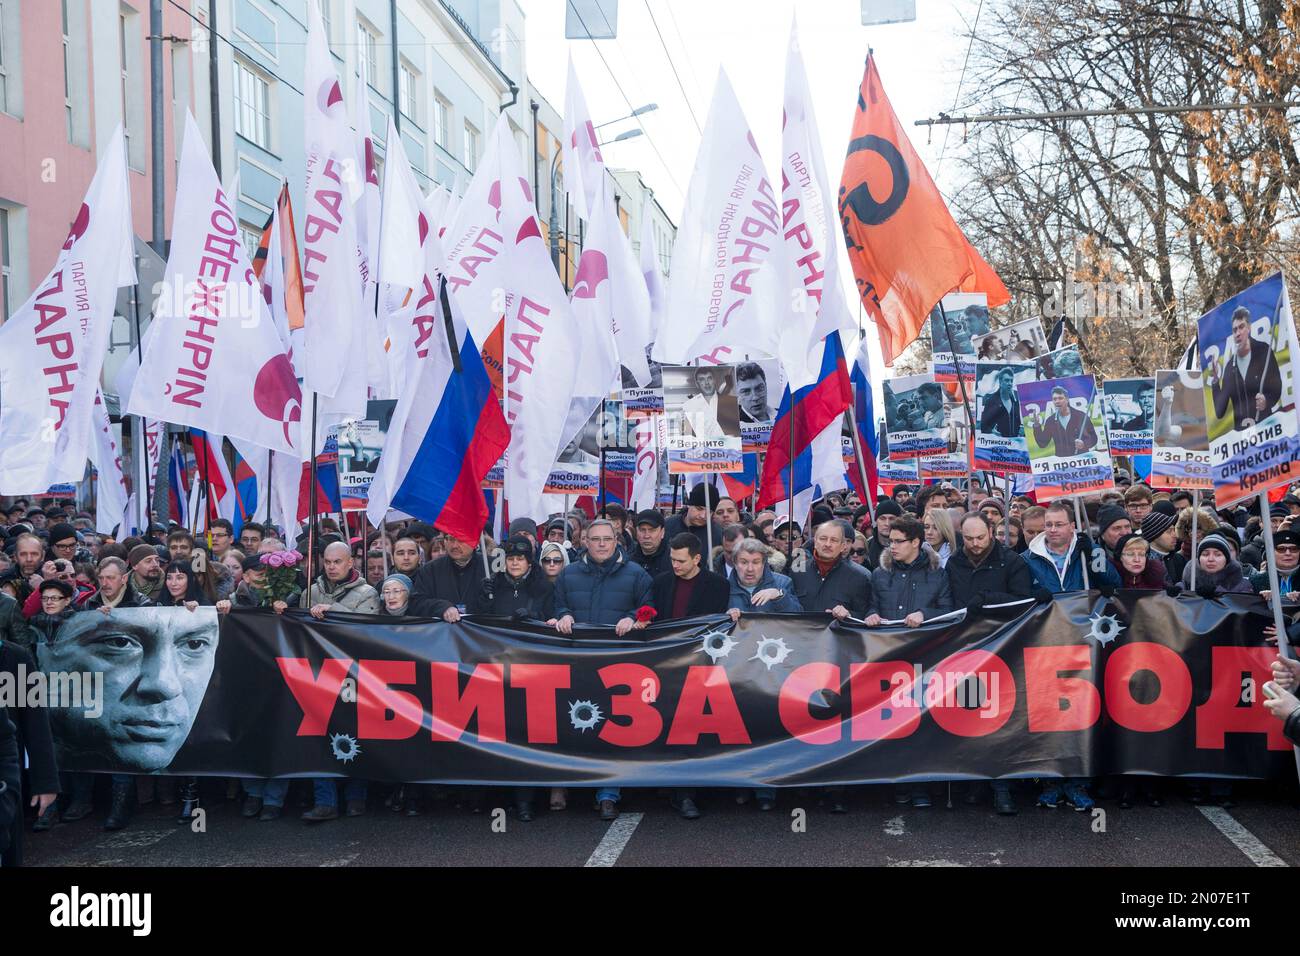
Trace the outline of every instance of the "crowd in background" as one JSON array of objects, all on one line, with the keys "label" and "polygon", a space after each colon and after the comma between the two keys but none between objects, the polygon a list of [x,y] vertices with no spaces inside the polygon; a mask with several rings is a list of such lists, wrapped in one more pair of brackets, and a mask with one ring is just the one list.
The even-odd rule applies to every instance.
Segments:
[{"label": "crowd in background", "polygon": [[[579,508],[538,523],[517,518],[499,543],[486,532],[477,546],[443,534],[421,521],[397,522],[353,536],[335,517],[320,518],[313,533],[287,542],[276,527],[216,520],[199,538],[182,528],[151,524],[144,535],[122,538],[96,534],[93,515],[21,499],[0,510],[0,670],[33,669],[36,644],[54,641],[69,616],[143,606],[214,607],[222,615],[241,608],[303,609],[319,619],[338,612],[459,621],[464,614],[527,620],[579,638],[603,626],[624,637],[657,622],[724,614],[737,621],[745,613],[824,613],[842,621],[915,627],[957,610],[976,616],[998,605],[1051,600],[1053,594],[1079,590],[1158,590],[1216,598],[1231,593],[1271,595],[1262,518],[1248,509],[1195,508],[1190,492],[1156,492],[1119,471],[1116,490],[1082,502],[1035,503],[1031,497],[1003,495],[975,481],[898,487],[868,508],[851,493],[827,495],[802,523],[770,509],[752,514],[708,485],[694,487],[679,510],[629,512],[611,503],[599,518]],[[99,774],[57,773],[47,725],[24,713],[17,736],[26,749],[33,829],[38,832],[94,814]],[[198,780],[113,774],[107,782],[106,829],[125,828],[141,803],[176,804],[182,821],[198,807]],[[1290,632],[1300,639],[1300,497],[1289,494],[1269,510],[1274,566]],[[1129,808],[1139,801],[1158,806],[1166,797],[1156,778],[1041,780],[1037,805],[1089,810],[1097,794]],[[301,819],[318,822],[366,813],[371,792],[366,780],[311,780]],[[271,822],[281,816],[291,793],[290,780],[229,780],[219,797],[241,800],[243,816]],[[392,811],[418,816],[434,799],[449,799],[480,813],[490,796],[481,788],[390,787],[383,804]],[[291,593],[270,593],[266,558],[292,548],[310,553],[311,579],[303,571]],[[1300,738],[1300,702],[1294,696],[1300,665],[1280,658],[1273,671],[1282,695],[1266,704]],[[518,820],[532,820],[539,798],[555,811],[567,807],[567,791],[517,788],[508,795]],[[1000,815],[1018,812],[1011,780],[966,786],[966,802],[979,803],[989,792]],[[1230,781],[1192,781],[1186,794],[1193,802],[1232,803]],[[921,808],[932,805],[932,785],[895,786],[892,799]],[[701,816],[696,792],[680,788],[671,793],[671,806],[687,820]],[[621,789],[607,785],[594,795],[602,819],[617,818]],[[831,812],[847,812],[849,791],[831,787],[818,796]],[[766,812],[777,805],[774,789],[733,794]],[[5,863],[17,859],[17,825]],[[1264,639],[1278,643],[1271,624]]]}]

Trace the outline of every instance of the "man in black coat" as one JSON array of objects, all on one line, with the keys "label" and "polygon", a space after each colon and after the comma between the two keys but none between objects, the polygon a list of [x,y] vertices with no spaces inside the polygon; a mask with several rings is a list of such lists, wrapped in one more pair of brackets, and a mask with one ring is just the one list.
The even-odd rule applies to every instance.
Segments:
[{"label": "man in black coat", "polygon": [[1008,603],[1032,597],[1034,583],[1032,573],[1022,557],[996,539],[993,526],[988,517],[981,512],[971,512],[963,518],[960,529],[962,545],[948,560],[946,568],[955,607],[965,607],[973,614],[985,605]]},{"label": "man in black coat", "polygon": [[[22,813],[20,795],[20,772],[21,760],[14,726],[4,705],[0,702],[0,835],[9,835],[15,827],[22,828]],[[8,862],[9,848],[0,844],[0,866]]]},{"label": "man in black coat", "polygon": [[472,601],[469,608],[470,613],[506,617],[548,620],[553,617],[553,588],[546,576],[537,566],[534,539],[526,535],[514,535],[504,544],[505,570],[482,582],[480,592]]},{"label": "man in black coat", "polygon": [[844,518],[822,522],[817,528],[813,540],[813,559],[808,568],[791,574],[796,596],[805,611],[828,613],[841,620],[851,616],[861,619],[871,613],[871,575],[865,568],[849,560],[849,553],[854,537],[852,526]]},{"label": "man in black coat", "polygon": [[731,587],[723,576],[702,568],[702,550],[696,537],[688,533],[680,533],[669,542],[672,570],[654,578],[652,593],[658,621],[668,621],[711,614],[724,614],[727,609]]},{"label": "man in black coat", "polygon": [[1020,409],[1015,387],[1015,371],[1007,366],[997,373],[998,392],[983,399],[983,410],[979,425],[979,433],[1004,438],[1019,438],[1022,434]]},{"label": "man in black coat", "polygon": [[687,498],[687,506],[684,513],[675,514],[667,519],[665,529],[668,540],[685,531],[693,534],[699,539],[703,554],[709,547],[709,526],[711,525],[712,544],[716,545],[722,542],[723,527],[711,517],[720,497],[716,489],[706,484],[701,484],[692,489]]},{"label": "man in black coat", "polygon": [[1228,404],[1232,404],[1235,429],[1250,427],[1272,414],[1281,396],[1282,386],[1278,364],[1269,343],[1253,339],[1250,333],[1250,314],[1247,307],[1242,306],[1233,311],[1232,322],[1233,351],[1229,356],[1221,378],[1215,362],[1207,370],[1207,380],[1211,388],[1217,418],[1226,415]]},{"label": "man in black coat", "polygon": [[656,509],[646,509],[636,514],[634,531],[636,542],[628,550],[628,560],[639,565],[653,578],[661,574],[671,571],[669,548],[666,538],[664,516]]},{"label": "man in black coat", "polygon": [[482,555],[473,546],[450,535],[446,535],[446,554],[420,567],[413,579],[414,588],[413,599],[429,609],[426,613],[454,624],[479,595],[486,576]]}]

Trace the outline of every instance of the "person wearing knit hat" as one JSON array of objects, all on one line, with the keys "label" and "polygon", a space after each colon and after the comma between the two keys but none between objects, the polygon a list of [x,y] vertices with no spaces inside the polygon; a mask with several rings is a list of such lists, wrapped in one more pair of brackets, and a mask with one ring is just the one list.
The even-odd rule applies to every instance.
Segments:
[{"label": "person wearing knit hat", "polygon": [[873,571],[880,566],[882,556],[889,551],[889,532],[894,520],[903,515],[904,509],[897,500],[885,499],[877,504],[873,531],[869,536],[866,555],[863,564],[869,571]]},{"label": "person wearing knit hat", "polygon": [[381,615],[386,616],[403,617],[411,615],[411,598],[413,587],[412,581],[405,573],[395,572],[386,576],[382,581],[379,589],[382,602]]},{"label": "person wearing knit hat", "polygon": [[[995,525],[1003,519],[1006,515],[1006,510],[1004,502],[998,498],[990,497],[986,497],[980,501],[976,510],[990,519]],[[990,515],[990,511],[995,512]]]},{"label": "person wearing knit hat", "polygon": [[[1196,593],[1205,598],[1215,598],[1227,593],[1253,593],[1253,589],[1243,575],[1242,568],[1235,556],[1235,547],[1224,534],[1214,531],[1198,543],[1196,558]],[[1183,574],[1182,585],[1186,590],[1192,590],[1192,574],[1193,566],[1189,563]]]},{"label": "person wearing knit hat", "polygon": [[1147,541],[1151,548],[1162,561],[1177,549],[1178,543],[1176,528],[1176,517],[1158,508],[1153,508],[1141,522],[1140,534]]},{"label": "person wearing knit hat", "polygon": [[717,544],[722,543],[723,527],[712,516],[720,498],[719,492],[712,485],[700,484],[691,490],[687,498],[684,512],[670,516],[665,523],[665,539],[669,541],[678,534],[685,532],[693,533],[700,542],[703,552],[708,553],[710,543]]},{"label": "person wearing knit hat", "polygon": [[76,530],[71,524],[60,522],[49,527],[48,550],[50,560],[61,558],[70,561],[74,561],[79,544]]},{"label": "person wearing knit hat", "polygon": [[128,556],[128,563],[131,569],[130,585],[135,591],[138,597],[150,600],[161,594],[163,579],[163,565],[155,547],[147,544],[139,544],[131,549]]},{"label": "person wearing knit hat", "polygon": [[1098,531],[1101,539],[1108,552],[1113,552],[1115,546],[1120,538],[1133,532],[1132,522],[1127,511],[1123,508],[1116,505],[1108,505],[1099,509],[1097,516]]},{"label": "person wearing knit hat", "polygon": [[[1273,564],[1278,577],[1278,586],[1284,602],[1300,601],[1300,572],[1300,530],[1283,529],[1273,536],[1274,550]],[[1268,568],[1266,563],[1264,568],[1254,573],[1248,573],[1250,584],[1257,593],[1271,596]]]}]

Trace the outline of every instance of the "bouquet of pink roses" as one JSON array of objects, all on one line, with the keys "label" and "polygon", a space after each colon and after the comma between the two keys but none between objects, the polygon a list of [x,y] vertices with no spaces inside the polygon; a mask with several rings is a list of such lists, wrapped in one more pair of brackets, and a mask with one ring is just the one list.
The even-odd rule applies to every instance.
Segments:
[{"label": "bouquet of pink roses", "polygon": [[266,583],[263,589],[269,596],[272,601],[286,600],[298,592],[298,566],[304,561],[304,556],[296,550],[267,552],[261,555],[261,563],[266,572]]}]

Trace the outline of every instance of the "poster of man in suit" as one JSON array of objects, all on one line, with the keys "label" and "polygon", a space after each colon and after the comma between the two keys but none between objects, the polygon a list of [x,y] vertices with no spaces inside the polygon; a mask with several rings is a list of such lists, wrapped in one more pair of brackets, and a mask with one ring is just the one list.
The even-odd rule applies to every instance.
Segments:
[{"label": "poster of man in suit", "polygon": [[1067,378],[1028,382],[1017,386],[1024,430],[1036,494],[1040,502],[1059,497],[1091,494],[1114,487],[1113,470],[1095,379],[1091,376],[1081,375]]}]

